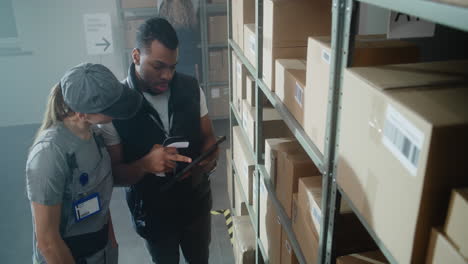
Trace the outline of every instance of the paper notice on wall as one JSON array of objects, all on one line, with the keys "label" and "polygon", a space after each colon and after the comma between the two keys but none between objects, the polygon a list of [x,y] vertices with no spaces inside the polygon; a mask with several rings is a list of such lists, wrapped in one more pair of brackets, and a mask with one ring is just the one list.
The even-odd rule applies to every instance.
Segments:
[{"label": "paper notice on wall", "polygon": [[390,151],[403,165],[413,176],[417,175],[418,164],[424,140],[424,134],[402,115],[393,107],[389,105],[387,108],[382,141],[383,143]]},{"label": "paper notice on wall", "polygon": [[86,38],[86,45],[88,54],[92,55],[109,54],[113,53],[114,49],[113,46],[113,42],[111,26],[111,19],[109,13],[97,13],[95,14],[84,14],[84,26]]},{"label": "paper notice on wall", "polygon": [[211,88],[211,98],[215,99],[220,98],[220,89],[218,88]]},{"label": "paper notice on wall", "polygon": [[387,38],[391,39],[412,38],[426,37],[430,37],[434,36],[435,30],[435,23],[430,22],[423,20],[418,17],[410,16],[403,13],[391,11],[389,15],[389,18],[387,34]]}]

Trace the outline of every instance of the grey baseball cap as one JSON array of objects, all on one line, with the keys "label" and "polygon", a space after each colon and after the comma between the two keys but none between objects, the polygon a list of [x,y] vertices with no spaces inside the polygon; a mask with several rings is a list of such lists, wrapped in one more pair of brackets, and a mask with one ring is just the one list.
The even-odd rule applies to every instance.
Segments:
[{"label": "grey baseball cap", "polygon": [[140,108],[142,101],[142,96],[136,91],[127,87],[120,83],[112,72],[106,67],[100,64],[83,63],[74,67],[65,73],[60,82],[64,100],[67,105],[75,112],[94,114],[103,114],[116,119],[127,119],[133,117]]}]

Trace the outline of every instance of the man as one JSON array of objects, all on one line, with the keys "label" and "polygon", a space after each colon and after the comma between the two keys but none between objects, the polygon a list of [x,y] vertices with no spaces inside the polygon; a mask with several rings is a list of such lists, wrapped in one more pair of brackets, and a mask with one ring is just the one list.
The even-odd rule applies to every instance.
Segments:
[{"label": "man", "polygon": [[[175,167],[180,169],[181,161],[188,162],[201,154],[216,142],[211,122],[207,114],[205,99],[196,79],[175,71],[178,58],[178,38],[173,28],[164,18],[151,18],[141,25],[137,34],[137,46],[132,52],[133,63],[130,67],[128,76],[124,83],[142,93],[145,99],[142,107],[134,118],[123,121],[116,121],[106,127],[107,134],[106,141],[111,156],[116,183],[130,186],[127,190],[127,202],[133,218],[134,225],[138,234],[146,240],[147,247],[155,263],[174,264],[179,263],[179,245],[188,263],[208,263],[209,253],[209,244],[211,239],[210,212],[212,204],[211,190],[208,174],[216,167],[217,151],[169,189],[165,191],[160,188],[174,176],[170,173]],[[178,150],[183,156],[176,154],[174,149],[162,147],[163,141],[170,137],[182,137],[189,141],[189,148]]]}]

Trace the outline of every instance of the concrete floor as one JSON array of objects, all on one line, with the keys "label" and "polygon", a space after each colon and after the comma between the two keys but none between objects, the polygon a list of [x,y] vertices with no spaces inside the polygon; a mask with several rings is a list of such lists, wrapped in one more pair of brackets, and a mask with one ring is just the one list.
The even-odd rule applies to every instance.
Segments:
[{"label": "concrete floor", "polygon": [[[18,126],[0,128],[0,137],[1,141],[0,150],[0,166],[2,170],[0,178],[2,189],[0,196],[0,207],[2,214],[0,222],[0,262],[6,264],[15,263],[31,263],[32,245],[32,222],[29,202],[26,195],[24,170],[28,149],[32,142],[33,137],[38,126],[34,125]],[[131,226],[131,220],[125,200],[124,190],[115,187],[111,204],[111,209],[114,226],[119,246],[119,263],[123,264],[146,263],[151,263],[149,255],[146,250],[143,241],[133,230]],[[223,215],[214,215],[212,219],[212,241],[210,247],[210,264],[227,264],[234,263],[233,253]],[[229,139],[222,146],[217,171],[212,175],[213,205],[214,210],[229,208],[226,183],[226,172],[225,149],[228,145]],[[216,120],[214,124],[216,135],[224,135],[229,136],[229,122],[225,120]],[[185,263],[182,259],[180,263]]]}]

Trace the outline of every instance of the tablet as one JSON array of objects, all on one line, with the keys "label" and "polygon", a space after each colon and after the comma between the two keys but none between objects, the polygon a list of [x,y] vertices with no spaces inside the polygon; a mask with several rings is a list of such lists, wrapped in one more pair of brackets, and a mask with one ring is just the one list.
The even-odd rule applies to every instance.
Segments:
[{"label": "tablet", "polygon": [[176,174],[168,183],[164,184],[161,188],[162,191],[169,189],[172,185],[186,173],[201,162],[202,161],[208,157],[217,149],[218,145],[225,141],[226,140],[226,136],[222,136],[206,151],[194,160],[181,171]]}]

